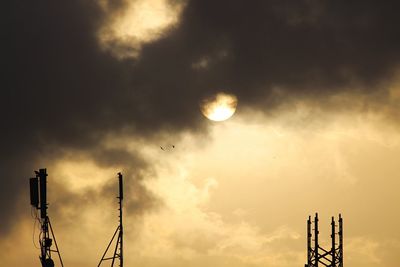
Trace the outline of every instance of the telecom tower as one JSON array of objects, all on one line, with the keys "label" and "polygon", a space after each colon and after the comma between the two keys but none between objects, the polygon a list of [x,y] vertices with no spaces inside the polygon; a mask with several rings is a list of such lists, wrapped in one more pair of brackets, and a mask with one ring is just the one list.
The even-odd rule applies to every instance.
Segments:
[{"label": "telecom tower", "polygon": [[[100,266],[103,261],[108,260],[112,260],[111,265],[111,267],[115,266],[114,265],[115,260],[118,258],[120,263],[119,267],[123,267],[123,232],[122,215],[122,211],[123,189],[123,183],[122,178],[123,178],[121,173],[118,173],[119,187],[119,196],[116,198],[119,199],[119,224],[116,230],[113,235],[111,240],[108,245],[98,265],[98,267]],[[116,236],[118,236],[117,239],[113,255],[112,257],[106,257],[106,255],[113,241]]]},{"label": "telecom tower", "polygon": [[[312,223],[310,215],[307,221],[307,264],[305,264],[305,267],[316,267],[320,266],[333,267],[343,267],[343,221],[340,213],[338,223],[336,226],[334,217],[332,217],[331,226],[331,249],[327,250],[323,248],[319,245],[319,241],[318,234],[319,236],[318,219],[318,213],[316,213],[314,220],[314,229],[311,228]],[[336,241],[336,235],[338,236],[339,242],[337,245]],[[337,226],[339,227],[337,233],[336,230]],[[314,241],[314,245],[312,245],[312,241]],[[314,234],[312,234],[312,229],[314,232]]]},{"label": "telecom tower", "polygon": [[[51,253],[54,252],[58,254],[58,257],[62,267],[63,267],[63,264],[58,246],[55,237],[50,221],[50,219],[47,214],[47,176],[46,169],[39,169],[39,171],[35,171],[35,177],[30,179],[30,198],[32,207],[35,208],[35,217],[39,222],[41,231],[39,236],[39,240],[41,253],[39,258],[43,267],[54,267],[54,262],[51,257]],[[51,249],[52,244],[54,239],[55,250]],[[36,210],[40,210],[40,218],[37,214]]]}]

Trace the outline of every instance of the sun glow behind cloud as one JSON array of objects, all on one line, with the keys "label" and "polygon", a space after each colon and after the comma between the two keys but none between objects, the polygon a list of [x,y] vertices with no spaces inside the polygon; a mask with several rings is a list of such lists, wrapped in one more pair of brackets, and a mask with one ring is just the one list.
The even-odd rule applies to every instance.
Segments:
[{"label": "sun glow behind cloud", "polygon": [[228,119],[233,116],[236,110],[237,106],[238,100],[236,96],[232,94],[218,93],[211,97],[212,98],[207,98],[202,101],[200,105],[201,111],[205,117],[213,121],[223,121]]}]

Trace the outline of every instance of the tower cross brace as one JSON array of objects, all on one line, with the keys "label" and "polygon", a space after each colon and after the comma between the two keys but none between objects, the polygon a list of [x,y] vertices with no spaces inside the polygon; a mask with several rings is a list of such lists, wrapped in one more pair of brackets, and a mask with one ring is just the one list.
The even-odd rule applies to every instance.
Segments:
[{"label": "tower cross brace", "polygon": [[[331,220],[331,248],[328,250],[319,245],[319,224],[318,213],[316,213],[313,222],[310,215],[307,221],[307,262],[304,267],[317,267],[321,266],[330,267],[343,267],[343,220],[341,214],[339,214],[338,225],[337,225],[333,216]],[[337,235],[340,243],[336,243],[336,237]],[[312,230],[312,223],[315,226]],[[337,226],[338,230],[336,232]]]}]

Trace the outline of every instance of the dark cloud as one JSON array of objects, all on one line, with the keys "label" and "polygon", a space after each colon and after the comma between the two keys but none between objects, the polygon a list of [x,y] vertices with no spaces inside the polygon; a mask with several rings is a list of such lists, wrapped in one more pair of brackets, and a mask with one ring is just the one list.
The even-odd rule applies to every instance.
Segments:
[{"label": "dark cloud", "polygon": [[[101,51],[96,35],[108,14],[101,10],[94,1],[71,0],[67,1],[19,1],[8,2],[2,9],[2,56],[3,76],[1,90],[2,129],[0,134],[2,191],[0,200],[2,231],[6,231],[13,213],[14,203],[26,186],[30,172],[62,151],[73,149],[88,151],[99,164],[114,166],[117,159],[129,166],[131,156],[115,151],[95,151],[104,135],[121,131],[129,131],[142,138],[150,138],[160,131],[167,131],[173,134],[185,130],[197,131],[205,128],[197,107],[201,97],[219,90],[236,93],[242,106],[262,108],[266,101],[279,105],[284,99],[274,100],[273,88],[282,87],[288,96],[319,97],[332,95],[354,86],[366,94],[373,92],[384,82],[391,78],[398,65],[400,41],[398,12],[400,3],[396,1],[324,1],[320,0],[278,1],[188,1],[182,15],[180,24],[161,39],[144,46],[138,59],[115,59],[110,52]],[[113,10],[124,8],[124,1],[111,1]],[[203,60],[202,68],[192,67]],[[140,162],[137,157],[133,156],[133,162]],[[145,202],[147,192],[143,191]]]},{"label": "dark cloud", "polygon": [[193,1],[187,8],[181,30],[187,44],[200,48],[194,56],[201,54],[209,55],[211,49],[220,49],[225,46],[229,55],[226,60],[215,64],[209,71],[212,75],[205,73],[203,78],[234,91],[242,102],[254,99],[258,96],[267,94],[272,86],[287,87],[291,94],[308,93],[325,94],[334,93],[344,87],[348,88],[349,83],[357,82],[367,90],[372,89],[384,79],[389,78],[399,59],[399,28],[393,26],[399,22],[395,10],[398,3],[391,1],[379,4],[374,1],[294,1],[259,1],[250,4],[244,1],[219,2]]}]

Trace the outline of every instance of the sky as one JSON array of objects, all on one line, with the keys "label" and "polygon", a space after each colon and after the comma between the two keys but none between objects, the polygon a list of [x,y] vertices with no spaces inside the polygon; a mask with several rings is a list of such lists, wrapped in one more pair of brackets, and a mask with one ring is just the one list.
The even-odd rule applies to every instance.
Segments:
[{"label": "sky", "polygon": [[[278,267],[303,266],[306,261],[306,219],[319,212],[322,246],[329,248],[331,216],[342,214],[344,221],[344,263],[353,267],[397,267],[400,259],[399,207],[400,169],[400,54],[399,1],[301,0],[230,1],[188,0],[99,0],[39,1],[16,0],[3,4],[1,19],[2,39],[1,45],[2,81],[1,87],[0,176],[0,257],[6,266],[39,267],[38,230],[31,215],[28,180],[38,168],[47,168],[49,213],[65,266],[86,267],[97,265],[117,225],[117,172],[124,173],[124,236],[125,266],[158,267],[208,266],[221,267]],[[220,92],[237,96],[236,113],[226,121],[214,122],[203,116],[200,106],[203,100]]]}]

